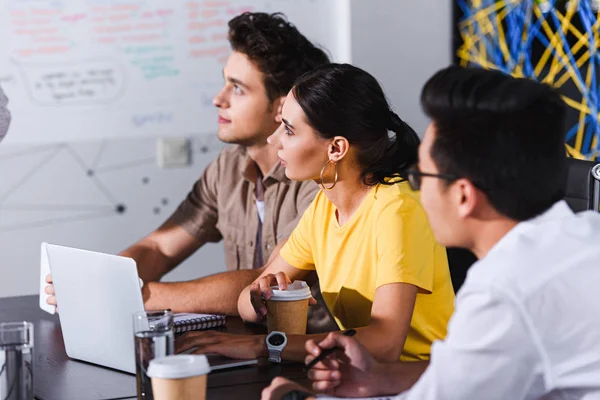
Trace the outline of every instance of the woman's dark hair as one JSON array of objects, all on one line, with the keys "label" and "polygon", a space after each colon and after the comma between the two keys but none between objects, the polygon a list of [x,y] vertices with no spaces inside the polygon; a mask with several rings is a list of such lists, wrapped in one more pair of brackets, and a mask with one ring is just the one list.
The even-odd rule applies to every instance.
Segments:
[{"label": "woman's dark hair", "polygon": [[509,218],[519,221],[530,219],[545,211],[564,196],[564,186],[566,174],[566,157],[564,148],[566,108],[558,92],[548,86],[526,79],[512,77],[501,72],[476,68],[462,68],[454,66],[441,70],[428,80],[422,91],[421,103],[425,112],[433,121],[435,128],[435,137],[430,154],[439,172],[466,178],[481,187],[496,210]]},{"label": "woman's dark hair", "polygon": [[280,96],[284,96],[288,93],[296,79],[304,73],[313,69],[319,65],[329,63],[329,59],[325,52],[313,44],[292,24],[288,22],[284,14],[280,13],[269,14],[258,12],[246,12],[229,21],[229,31],[228,38],[233,50],[244,54],[257,65],[260,71],[265,75],[264,82],[268,98],[272,101]]},{"label": "woman's dark hair", "polygon": [[[326,64],[298,78],[292,89],[293,94],[306,115],[309,124],[324,138],[332,138],[336,136],[343,136],[356,148],[358,161],[363,170],[361,175],[364,183],[371,186],[378,183],[387,184],[392,183],[389,178],[404,177],[403,172],[411,165],[417,162],[418,154],[419,138],[413,129],[392,111],[381,87],[375,78],[364,70],[348,64]],[[390,136],[390,131],[396,135]]]}]

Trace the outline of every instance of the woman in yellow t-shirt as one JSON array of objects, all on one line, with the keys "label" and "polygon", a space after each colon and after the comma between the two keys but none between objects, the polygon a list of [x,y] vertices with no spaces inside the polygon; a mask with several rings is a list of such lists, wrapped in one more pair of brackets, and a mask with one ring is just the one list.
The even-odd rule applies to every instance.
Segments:
[{"label": "woman in yellow t-shirt", "polygon": [[[238,302],[239,315],[247,322],[261,322],[267,313],[264,301],[272,295],[270,287],[277,284],[285,289],[288,282],[302,279],[312,270],[316,270],[324,300],[341,329],[354,328],[357,332],[356,337],[378,360],[429,360],[431,342],[445,337],[447,323],[453,311],[454,294],[449,273],[445,249],[435,241],[418,197],[402,177],[402,171],[417,161],[418,135],[391,110],[382,89],[374,77],[361,69],[345,64],[329,64],[301,76],[286,98],[282,111],[282,125],[267,141],[277,149],[288,178],[295,180],[316,180],[322,188],[277,256],[270,260],[261,276],[241,293]],[[255,357],[269,355],[263,337],[247,337],[220,333],[196,341],[195,345],[204,345],[206,350],[236,357]],[[280,354],[282,359],[303,361],[306,355],[304,344],[309,337],[318,341],[327,335],[287,335],[287,344]]]}]

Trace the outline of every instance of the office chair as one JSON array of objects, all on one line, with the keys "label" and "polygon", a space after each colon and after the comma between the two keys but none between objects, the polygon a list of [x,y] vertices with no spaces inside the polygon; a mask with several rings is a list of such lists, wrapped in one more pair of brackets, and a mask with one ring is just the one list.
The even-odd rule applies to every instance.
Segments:
[{"label": "office chair", "polygon": [[456,294],[464,282],[469,268],[473,264],[478,260],[473,253],[465,249],[457,248],[446,248],[451,280]]},{"label": "office chair", "polygon": [[590,161],[571,158],[567,158],[567,178],[565,192],[565,200],[574,212],[589,210],[594,210],[600,213],[600,162],[596,161]]}]

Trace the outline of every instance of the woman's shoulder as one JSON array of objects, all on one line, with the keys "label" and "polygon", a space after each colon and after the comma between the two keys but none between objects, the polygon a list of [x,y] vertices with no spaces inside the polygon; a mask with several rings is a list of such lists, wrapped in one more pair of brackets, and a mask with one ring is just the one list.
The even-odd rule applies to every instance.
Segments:
[{"label": "woman's shoulder", "polygon": [[421,209],[419,194],[411,189],[407,181],[404,180],[390,184],[378,184],[375,189],[375,207],[381,210],[388,209],[391,207],[397,210],[399,209],[408,212],[417,209]]},{"label": "woman's shoulder", "polygon": [[420,202],[419,193],[411,190],[408,182],[403,181],[389,185],[380,185],[377,188],[377,199],[374,203],[373,212],[372,216],[375,224],[375,228],[384,232],[388,232],[388,229],[399,229],[399,227],[405,227],[402,229],[410,229],[417,228],[428,225],[426,214]]}]

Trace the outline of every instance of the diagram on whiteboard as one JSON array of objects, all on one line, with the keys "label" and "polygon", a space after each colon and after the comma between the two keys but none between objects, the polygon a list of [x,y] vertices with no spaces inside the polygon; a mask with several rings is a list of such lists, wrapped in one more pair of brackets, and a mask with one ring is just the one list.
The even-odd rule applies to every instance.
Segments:
[{"label": "diagram on whiteboard", "polygon": [[125,76],[123,67],[113,60],[107,59],[91,59],[79,61],[75,64],[68,63],[50,64],[23,64],[15,63],[20,74],[21,80],[24,84],[31,103],[43,106],[57,106],[107,104],[118,101],[125,91]]},{"label": "diagram on whiteboard", "polygon": [[309,38],[328,50],[334,60],[342,60],[335,15],[339,0],[302,1],[282,0],[263,1],[217,0],[35,0],[6,0],[0,10],[0,83],[10,99],[13,122],[9,139],[11,143],[42,143],[150,136],[191,136],[210,125],[215,125],[213,108],[210,100],[222,85],[222,67],[230,51],[227,39],[227,22],[235,16],[246,11],[284,12]]},{"label": "diagram on whiteboard", "polygon": [[[0,152],[0,169],[2,176],[0,187],[0,234],[67,223],[124,216],[134,207],[144,207],[142,214],[149,218],[151,213],[161,219],[167,218],[162,209],[171,209],[184,198],[174,197],[164,188],[153,196],[131,196],[132,192],[146,193],[154,185],[156,176],[161,173],[157,166],[152,141],[146,140],[147,144],[141,146],[136,142],[139,148],[136,157],[123,158],[123,143],[105,141],[81,144],[57,144],[28,147],[18,151]],[[206,135],[193,141],[193,152],[196,158],[204,158],[204,163],[215,157],[222,145],[214,135]],[[176,173],[191,183],[202,173],[201,161],[200,166],[189,168],[183,177],[181,172]],[[128,190],[123,190],[124,184]]]}]

